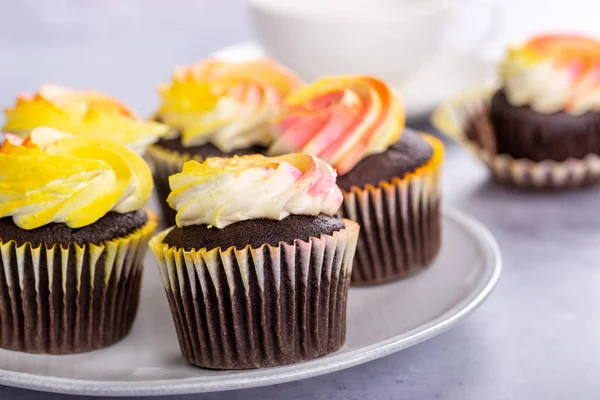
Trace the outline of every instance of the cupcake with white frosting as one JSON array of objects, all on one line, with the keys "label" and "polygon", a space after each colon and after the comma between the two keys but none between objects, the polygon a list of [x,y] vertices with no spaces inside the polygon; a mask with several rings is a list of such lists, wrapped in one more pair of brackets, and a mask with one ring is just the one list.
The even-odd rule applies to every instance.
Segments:
[{"label": "cupcake with white frosting", "polygon": [[202,161],[209,157],[230,157],[236,155],[260,154],[264,152],[273,139],[271,122],[278,114],[284,98],[302,85],[299,78],[288,69],[272,60],[266,59],[238,63],[212,59],[207,59],[192,65],[176,67],[171,82],[159,86],[161,103],[154,118],[171,127],[171,133],[148,149],[148,154],[155,166],[154,176],[165,219],[169,225],[174,224],[174,214],[165,201],[169,193],[168,179],[170,175],[180,172],[184,163],[189,160]]},{"label": "cupcake with white frosting", "polygon": [[600,154],[600,42],[589,38],[574,36],[559,36],[551,35],[533,38],[524,45],[510,49],[500,68],[500,74],[503,85],[492,97],[490,109],[490,121],[494,131],[496,152],[508,154],[515,158],[525,158],[537,162],[547,160],[564,161],[570,158],[582,159],[590,153]]},{"label": "cupcake with white frosting", "polygon": [[510,48],[500,64],[499,73],[501,83],[500,87],[473,92],[443,107],[435,114],[434,123],[440,130],[455,134],[467,141],[480,157],[491,169],[495,180],[524,188],[555,189],[580,186],[597,182],[600,178],[600,42],[595,39],[578,35],[556,34],[547,34],[534,37],[523,44]]},{"label": "cupcake with white frosting", "polygon": [[353,259],[359,231],[358,224],[334,216],[342,202],[342,194],[336,183],[336,172],[326,163],[310,155],[292,154],[273,158],[257,155],[229,158],[209,158],[203,163],[188,161],[181,172],[170,177],[171,193],[167,202],[177,211],[177,225],[161,233],[151,240],[150,246],[157,258],[176,326],[182,353],[187,362],[197,366],[216,369],[243,369],[268,367],[292,363],[319,357],[339,349],[345,341],[347,296]]}]

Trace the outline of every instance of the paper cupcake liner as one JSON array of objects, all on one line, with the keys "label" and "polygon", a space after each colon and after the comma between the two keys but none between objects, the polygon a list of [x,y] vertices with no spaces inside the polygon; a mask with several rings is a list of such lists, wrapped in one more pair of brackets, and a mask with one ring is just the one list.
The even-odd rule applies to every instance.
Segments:
[{"label": "paper cupcake liner", "polygon": [[33,353],[70,354],[84,352],[105,347],[117,342],[128,334],[136,315],[142,276],[143,261],[148,242],[156,227],[156,217],[152,214],[146,224],[128,236],[107,241],[100,244],[71,244],[66,247],[57,244],[51,247],[44,245],[34,246],[30,243],[18,244],[14,241],[0,242],[0,348]]},{"label": "paper cupcake liner", "polygon": [[190,160],[203,161],[202,157],[198,156],[193,156],[186,153],[180,153],[166,149],[155,145],[151,145],[146,150],[145,158],[152,167],[154,181],[164,221],[167,226],[171,226],[175,225],[175,221],[176,211],[171,208],[166,201],[171,191],[169,184],[169,176],[181,172],[184,163]]},{"label": "paper cupcake liner", "polygon": [[441,142],[426,134],[425,139],[434,147],[433,157],[428,163],[401,179],[396,178],[389,182],[380,182],[378,186],[368,185],[363,188],[353,187],[348,191],[344,191],[344,201],[339,212],[342,217],[358,222],[361,227],[353,269],[351,285],[362,285],[380,283],[405,277],[426,267],[437,257],[441,244],[441,166],[443,158],[443,146]]},{"label": "paper cupcake liner", "polygon": [[[600,155],[592,153],[581,159],[571,158],[561,162],[552,160],[537,162],[527,159],[516,159],[506,154],[498,154],[479,143],[467,137],[465,130],[472,122],[474,117],[479,113],[484,113],[489,109],[491,97],[497,88],[484,87],[464,94],[443,105],[433,114],[432,121],[435,128],[468,147],[490,170],[494,179],[502,183],[525,189],[546,190],[561,189],[584,186],[600,181]],[[491,125],[486,129],[492,129]]]},{"label": "paper cupcake liner", "polygon": [[151,240],[150,245],[157,259],[171,309],[183,356],[188,363],[201,367],[216,369],[245,369],[269,367],[298,362],[319,357],[339,349],[345,341],[347,296],[354,254],[360,226],[345,219],[345,229],[318,238],[313,236],[307,241],[297,240],[292,244],[281,243],[277,246],[263,245],[259,248],[247,247],[239,251],[235,248],[185,251],[162,243],[169,230],[163,232]]}]

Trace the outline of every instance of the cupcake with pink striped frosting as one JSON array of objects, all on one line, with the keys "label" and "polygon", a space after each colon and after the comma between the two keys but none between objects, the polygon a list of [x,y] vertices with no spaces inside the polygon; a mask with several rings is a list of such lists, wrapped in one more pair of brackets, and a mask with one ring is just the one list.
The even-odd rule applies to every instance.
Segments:
[{"label": "cupcake with pink striped frosting", "polygon": [[345,341],[347,296],[359,229],[358,223],[336,216],[343,199],[337,183],[335,170],[322,160],[307,154],[290,154],[276,157],[265,157],[261,155],[237,156],[230,158],[210,158],[202,162],[188,161],[181,172],[171,176],[168,203],[176,212],[176,225],[164,231],[151,240],[150,246],[156,256],[174,318],[183,357],[189,364],[212,369],[244,369],[269,367],[309,360],[338,350]]},{"label": "cupcake with pink striped frosting", "polygon": [[405,277],[430,265],[440,249],[440,180],[443,145],[434,137],[405,128],[405,112],[402,100],[388,84],[373,76],[333,76],[318,80],[295,92],[287,98],[277,129],[277,137],[269,149],[270,155],[298,152],[312,154],[330,163],[340,175],[337,179],[345,198],[339,214],[359,223],[362,228],[354,264],[352,282],[357,285],[383,282]]}]

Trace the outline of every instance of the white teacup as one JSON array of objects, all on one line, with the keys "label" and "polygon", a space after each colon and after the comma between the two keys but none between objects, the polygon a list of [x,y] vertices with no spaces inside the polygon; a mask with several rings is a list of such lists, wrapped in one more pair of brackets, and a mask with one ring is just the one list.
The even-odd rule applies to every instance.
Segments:
[{"label": "white teacup", "polygon": [[[251,8],[257,37],[267,54],[291,68],[308,82],[323,76],[335,74],[369,74],[377,76],[400,88],[424,67],[433,62],[443,46],[444,36],[452,26],[457,0],[250,0]],[[474,32],[474,36],[481,35],[478,45],[483,41],[491,42],[500,32],[499,22],[504,18],[488,4],[479,3],[486,6],[490,21],[487,25],[487,32],[481,33]],[[461,5],[473,5],[473,0],[462,0]]]}]

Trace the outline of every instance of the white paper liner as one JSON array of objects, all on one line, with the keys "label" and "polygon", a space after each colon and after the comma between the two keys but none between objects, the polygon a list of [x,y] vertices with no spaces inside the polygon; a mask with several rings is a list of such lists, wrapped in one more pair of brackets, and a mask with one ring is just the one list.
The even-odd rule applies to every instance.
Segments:
[{"label": "white paper liner", "polygon": [[243,369],[268,367],[292,363],[319,357],[339,349],[345,341],[347,295],[359,228],[355,222],[345,220],[345,229],[307,241],[297,240],[292,244],[281,243],[277,246],[264,245],[256,249],[249,247],[239,250],[232,247],[225,250],[220,248],[187,251],[169,246],[162,241],[171,229],[164,231],[151,240],[150,245],[157,259],[171,308],[183,356],[187,362],[197,366],[214,369]]},{"label": "white paper liner", "polygon": [[107,241],[100,244],[71,244],[66,247],[59,245],[49,247],[43,244],[36,247],[29,243],[17,245],[16,241],[0,242],[0,348],[35,353],[66,354],[83,352],[108,346],[122,339],[129,332],[137,311],[144,258],[148,242],[156,227],[156,217],[152,214],[145,225],[128,236]]}]

